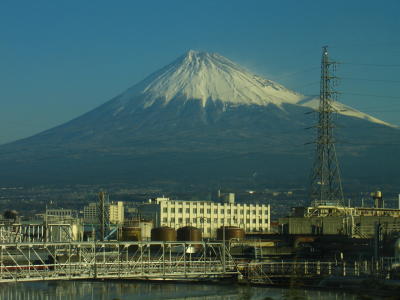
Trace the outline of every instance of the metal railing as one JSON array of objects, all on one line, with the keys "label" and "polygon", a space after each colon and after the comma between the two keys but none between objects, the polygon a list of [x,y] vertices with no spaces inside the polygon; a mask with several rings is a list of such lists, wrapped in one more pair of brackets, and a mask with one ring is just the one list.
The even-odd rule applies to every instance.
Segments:
[{"label": "metal railing", "polygon": [[400,268],[400,260],[392,258],[383,258],[376,261],[372,260],[356,261],[349,262],[343,261],[297,261],[265,262],[257,262],[242,264],[238,264],[238,269],[246,276],[249,281],[256,283],[260,282],[269,283],[276,278],[321,278],[333,276],[336,277],[363,277],[390,278],[391,271],[395,268]]},{"label": "metal railing", "polygon": [[229,276],[239,273],[229,253],[223,258],[223,243],[186,242],[72,242],[70,243],[28,243],[0,244],[0,282],[21,281],[56,280],[111,278],[134,278],[138,279],[153,278],[169,279],[186,278],[194,278],[198,279]]}]

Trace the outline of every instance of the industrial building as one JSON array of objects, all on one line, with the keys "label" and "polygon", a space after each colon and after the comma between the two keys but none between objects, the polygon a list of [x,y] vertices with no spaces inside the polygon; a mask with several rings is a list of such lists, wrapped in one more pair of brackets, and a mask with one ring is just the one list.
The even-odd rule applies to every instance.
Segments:
[{"label": "industrial building", "polygon": [[[106,209],[109,220],[109,223],[114,224],[124,224],[124,204],[121,200],[117,202],[112,202],[105,204]],[[90,203],[84,207],[84,222],[91,224],[99,224],[99,203]]]},{"label": "industrial building", "polygon": [[235,203],[234,195],[230,193],[224,202],[174,200],[163,197],[151,199],[147,202],[139,206],[139,213],[141,217],[153,220],[155,227],[166,226],[176,229],[187,226],[192,226],[201,229],[204,237],[209,238],[214,238],[217,234],[217,229],[223,226],[232,226],[239,227],[248,232],[270,232],[270,205],[262,204],[241,204]]},{"label": "industrial building", "polygon": [[46,209],[44,216],[43,214],[43,219],[47,221],[47,222],[56,221],[62,221],[76,219],[77,217],[77,213],[76,211],[71,209],[57,208],[53,208],[51,209]]},{"label": "industrial building", "polygon": [[389,235],[400,231],[400,209],[385,208],[382,193],[379,191],[371,194],[374,200],[374,207],[350,207],[330,205],[323,205],[307,207],[298,207],[294,208],[290,217],[279,219],[281,233],[290,234],[337,235],[344,235],[355,238],[373,238],[377,233],[377,229],[382,234]]}]

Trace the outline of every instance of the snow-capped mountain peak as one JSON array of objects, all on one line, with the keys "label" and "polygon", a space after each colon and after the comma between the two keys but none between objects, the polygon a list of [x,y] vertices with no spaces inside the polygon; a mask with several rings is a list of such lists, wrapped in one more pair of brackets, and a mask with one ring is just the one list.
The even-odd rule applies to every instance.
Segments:
[{"label": "snow-capped mountain peak", "polygon": [[[254,105],[265,106],[272,104],[284,111],[283,104],[295,105],[317,109],[319,98],[311,98],[291,90],[273,81],[265,79],[246,70],[237,64],[216,53],[200,52],[191,50],[170,64],[149,76],[114,99],[111,104],[114,118],[123,112],[130,113],[157,105],[166,106],[172,102],[178,105],[182,105],[189,101],[198,101],[204,107],[211,102],[222,102],[224,107],[231,106]],[[361,119],[382,125],[393,127],[397,127],[338,102],[333,102],[334,108],[339,114]]]},{"label": "snow-capped mountain peak", "polygon": [[166,105],[173,99],[179,98],[184,101],[191,100],[199,100],[204,107],[208,101],[221,101],[229,104],[246,105],[263,105],[274,104],[279,106],[284,103],[295,103],[304,98],[304,96],[290,90],[275,82],[260,77],[245,70],[238,65],[218,54],[214,53],[201,52],[190,50],[184,55],[180,57],[172,63],[147,78],[124,93],[123,98],[128,99],[136,95],[140,95],[144,96],[141,104],[144,107],[148,107],[159,101]]}]

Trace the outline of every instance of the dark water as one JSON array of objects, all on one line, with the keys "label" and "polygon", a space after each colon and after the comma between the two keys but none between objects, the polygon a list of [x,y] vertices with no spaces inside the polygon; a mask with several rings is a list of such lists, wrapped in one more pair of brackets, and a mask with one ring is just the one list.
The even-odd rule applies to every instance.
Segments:
[{"label": "dark water", "polygon": [[118,300],[132,299],[147,300],[160,299],[211,300],[213,299],[220,300],[310,300],[334,299],[337,300],[359,300],[357,296],[348,293],[337,291],[332,292],[326,291],[282,289],[262,287],[250,287],[233,284],[205,284],[169,283],[126,281],[56,281],[52,282],[22,283],[14,283],[0,284],[0,300],[43,300],[51,299],[74,300]]}]

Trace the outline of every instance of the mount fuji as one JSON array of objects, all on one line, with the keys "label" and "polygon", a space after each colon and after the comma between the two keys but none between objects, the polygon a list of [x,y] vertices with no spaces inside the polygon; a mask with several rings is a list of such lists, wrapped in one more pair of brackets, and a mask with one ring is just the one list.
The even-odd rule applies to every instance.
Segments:
[{"label": "mount fuji", "polygon": [[[227,183],[238,186],[255,185],[293,185],[306,184],[312,163],[313,147],[303,145],[313,140],[314,131],[304,129],[315,125],[316,120],[315,111],[318,106],[318,99],[297,93],[277,83],[251,73],[221,55],[191,50],[176,60],[97,108],[69,122],[27,138],[0,147],[0,167],[5,171],[0,176],[2,182],[13,184],[130,182],[141,184],[216,184]],[[355,179],[364,184],[396,181],[400,178],[396,171],[400,164],[393,156],[399,149],[393,141],[400,139],[400,131],[394,126],[336,101],[334,108],[338,111],[337,124],[341,127],[337,132],[339,158],[343,164],[343,177],[353,183]]]}]

